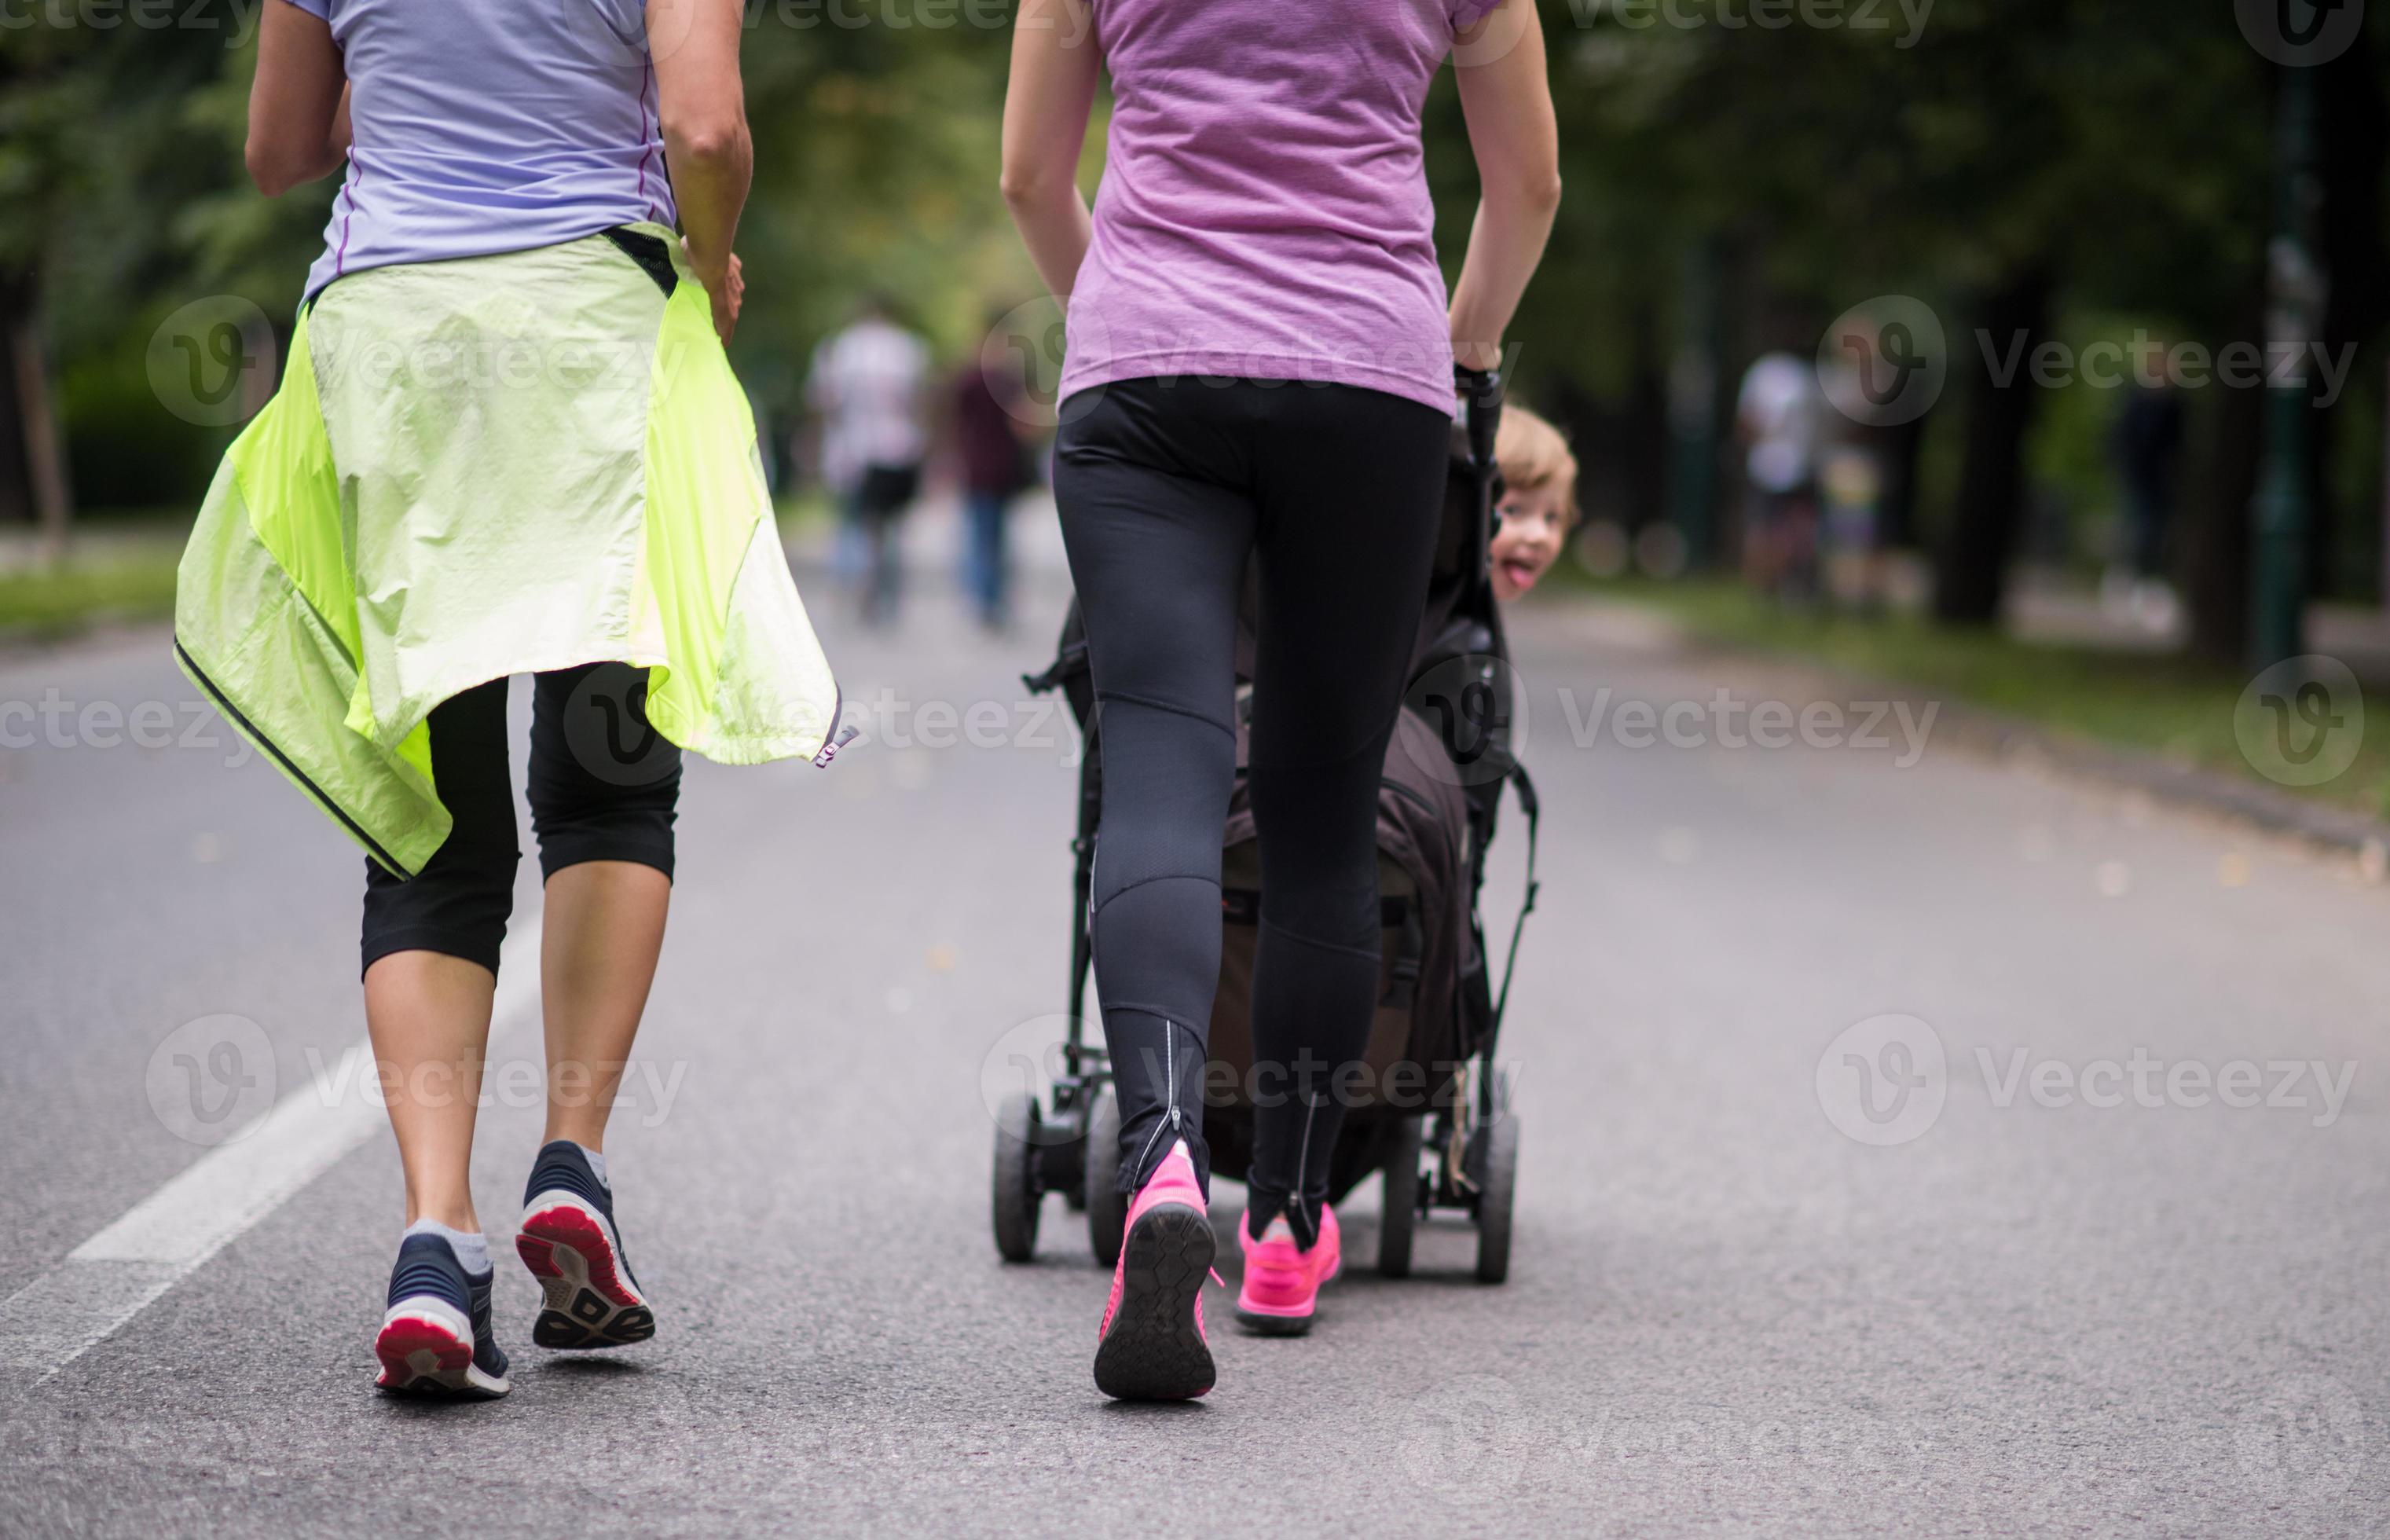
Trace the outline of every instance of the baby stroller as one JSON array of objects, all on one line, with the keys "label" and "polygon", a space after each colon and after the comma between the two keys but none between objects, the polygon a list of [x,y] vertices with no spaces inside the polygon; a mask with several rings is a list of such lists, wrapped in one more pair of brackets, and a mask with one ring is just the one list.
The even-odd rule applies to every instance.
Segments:
[{"label": "baby stroller", "polygon": [[[1498,494],[1493,450],[1501,401],[1498,377],[1464,371],[1465,418],[1456,441],[1436,560],[1406,699],[1381,784],[1379,834],[1383,961],[1362,1092],[1350,1107],[1333,1159],[1330,1200],[1338,1203],[1373,1172],[1384,1176],[1378,1271],[1392,1277],[1409,1273],[1415,1221],[1440,1209],[1467,1213],[1477,1227],[1476,1277],[1494,1284],[1507,1277],[1520,1130],[1495,1054],[1523,923],[1536,904],[1535,845],[1539,809],[1533,784],[1513,753],[1507,644],[1491,586],[1488,554]],[[1122,1246],[1128,1200],[1115,1190],[1120,1121],[1100,1033],[1088,1041],[1083,1006],[1091,962],[1089,901],[1094,841],[1102,799],[1102,764],[1085,633],[1074,603],[1052,666],[1023,683],[1035,693],[1062,689],[1086,739],[1081,764],[1068,1026],[1048,1105],[1027,1088],[1008,1095],[997,1111],[992,1209],[996,1247],[1008,1262],[1031,1258],[1047,1193],[1086,1213],[1095,1257],[1110,1267]],[[1208,1050],[1231,1090],[1207,1097],[1203,1122],[1216,1174],[1240,1180],[1252,1158],[1250,985],[1259,905],[1257,849],[1243,779],[1250,691],[1240,688],[1239,774],[1224,839],[1222,969]],[[1498,986],[1492,981],[1477,902],[1504,786],[1514,788],[1528,828],[1526,888]],[[1249,685],[1254,597],[1250,575],[1239,674]]]}]

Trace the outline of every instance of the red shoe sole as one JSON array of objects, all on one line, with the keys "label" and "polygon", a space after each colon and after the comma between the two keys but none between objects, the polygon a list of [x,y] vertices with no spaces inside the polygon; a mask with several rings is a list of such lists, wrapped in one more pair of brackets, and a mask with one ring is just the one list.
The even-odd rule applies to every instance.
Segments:
[{"label": "red shoe sole", "polygon": [[527,1216],[515,1242],[520,1258],[544,1289],[545,1306],[533,1326],[534,1343],[556,1349],[603,1349],[647,1341],[653,1336],[654,1323],[649,1304],[626,1284],[605,1228],[589,1213],[575,1205],[559,1203]]},{"label": "red shoe sole", "polygon": [[543,1280],[567,1278],[567,1273],[555,1255],[557,1246],[568,1248],[578,1255],[585,1268],[587,1285],[616,1308],[630,1308],[645,1303],[624,1286],[617,1270],[613,1251],[602,1227],[585,1210],[560,1205],[541,1211],[526,1219],[516,1240],[518,1253],[531,1272]]},{"label": "red shoe sole", "polygon": [[[385,1324],[377,1338],[374,1351],[381,1367],[379,1388],[389,1390],[405,1390],[427,1379],[443,1389],[455,1390],[456,1385],[434,1376],[446,1376],[459,1382],[473,1358],[473,1343],[460,1340],[440,1323],[418,1316],[403,1316]],[[430,1354],[429,1365],[418,1364],[418,1355]]]}]

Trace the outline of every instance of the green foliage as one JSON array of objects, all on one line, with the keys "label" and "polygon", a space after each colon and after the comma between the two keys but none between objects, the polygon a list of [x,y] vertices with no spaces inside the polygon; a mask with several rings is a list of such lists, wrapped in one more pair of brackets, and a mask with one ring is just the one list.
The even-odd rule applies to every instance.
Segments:
[{"label": "green foliage", "polygon": [[[2220,337],[2262,251],[2268,160],[2268,70],[2238,34],[2230,5],[2088,0],[1884,0],[1861,16],[1858,0],[1784,5],[1791,25],[1755,25],[1762,0],[1542,0],[1568,187],[1549,257],[1515,328],[1523,389],[1618,400],[1674,353],[1687,257],[1699,247],[1728,255],[1728,375],[1761,346],[1769,315],[1824,319],[1873,294],[1915,294],[1944,315],[1959,367],[1981,366],[1967,334],[1972,296],[2029,263],[2062,275],[2061,330],[2073,337],[2127,314],[2191,340]],[[151,329],[182,302],[238,293],[285,323],[322,236],[332,181],[270,201],[248,187],[239,159],[254,45],[215,32],[35,26],[0,32],[0,279],[33,277],[62,379],[77,470],[127,499],[186,484],[212,443],[139,396],[136,369]],[[740,241],[750,289],[736,361],[763,406],[793,404],[812,346],[873,289],[892,294],[950,358],[977,345],[986,315],[1039,292],[996,190],[1008,30],[1002,7],[902,6],[850,10],[751,0],[745,61],[759,175]],[[2087,509],[2106,499],[2096,445],[2110,401],[2079,389],[2049,401],[2036,463]],[[1475,175],[1449,70],[1428,102],[1428,161],[1446,263],[1457,263],[1474,205]],[[1955,389],[1925,438],[1928,528],[1956,477]],[[1101,121],[1089,137],[1089,183],[1101,157]]]}]

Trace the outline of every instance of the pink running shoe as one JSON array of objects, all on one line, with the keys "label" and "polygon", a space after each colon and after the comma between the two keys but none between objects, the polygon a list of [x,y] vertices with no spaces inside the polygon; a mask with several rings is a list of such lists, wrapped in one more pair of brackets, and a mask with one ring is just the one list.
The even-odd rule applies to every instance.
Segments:
[{"label": "pink running shoe", "polygon": [[1201,1290],[1214,1262],[1216,1244],[1186,1143],[1177,1143],[1133,1200],[1093,1367],[1096,1384],[1105,1394],[1123,1400],[1182,1400],[1201,1396],[1213,1387],[1216,1374],[1203,1324]]},{"label": "pink running shoe", "polygon": [[1290,1336],[1305,1334],[1312,1325],[1318,1289],[1341,1274],[1341,1235],[1332,1207],[1321,1206],[1317,1240],[1308,1252],[1299,1250],[1288,1218],[1282,1213],[1272,1219],[1258,1240],[1241,1220],[1237,1229],[1244,1261],[1244,1276],[1236,1308],[1238,1318],[1250,1329],[1263,1335]]}]

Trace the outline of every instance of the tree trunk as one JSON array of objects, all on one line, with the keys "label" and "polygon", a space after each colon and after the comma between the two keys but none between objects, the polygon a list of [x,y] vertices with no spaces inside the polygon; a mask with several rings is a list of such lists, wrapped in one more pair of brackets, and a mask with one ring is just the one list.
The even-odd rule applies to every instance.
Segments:
[{"label": "tree trunk", "polygon": [[1667,521],[1670,438],[1666,378],[1660,357],[1660,345],[1649,310],[1639,313],[1630,337],[1635,361],[1623,416],[1629,451],[1624,475],[1632,510],[1628,523],[1638,530],[1652,522]]},{"label": "tree trunk", "polygon": [[[2330,289],[2319,338],[2332,369],[2346,368],[2345,386],[2358,387],[2357,360],[2390,318],[2390,258],[2383,237],[2384,157],[2390,157],[2390,110],[2386,109],[2371,36],[2361,32],[2354,48],[2317,71],[2321,197],[2319,217],[2320,252]],[[2341,398],[2314,411],[2308,479],[2315,519],[2308,542],[2307,590],[2321,597],[2366,583],[2368,575],[2336,571],[2355,509],[2344,506],[2332,468],[2340,446],[2373,430],[2374,423],[2347,414],[2363,399],[2358,391],[2345,391]],[[2316,360],[2309,361],[2316,400],[2327,390]]]},{"label": "tree trunk", "polygon": [[19,398],[16,371],[7,340],[16,337],[19,316],[31,307],[21,286],[0,274],[0,527],[35,522],[39,518],[26,455],[26,438],[22,426],[27,417]]},{"label": "tree trunk", "polygon": [[42,529],[43,560],[53,563],[64,555],[72,510],[61,436],[53,408],[46,353],[40,335],[36,286],[28,276],[0,278],[0,373],[6,375],[0,395],[8,411],[0,420],[0,437],[8,441],[0,450],[0,518],[36,520]]},{"label": "tree trunk", "polygon": [[[2204,431],[2192,439],[2212,446],[2205,464],[2198,466],[2197,489],[2186,506],[2191,521],[2184,545],[2184,569],[2191,630],[2191,648],[2196,655],[2221,665],[2239,666],[2249,648],[2252,533],[2250,513],[2262,459],[2267,394],[2263,386],[2237,390],[2218,382],[2209,391]],[[2231,337],[2244,338],[2264,336],[2265,276],[2262,270],[2251,275]]]},{"label": "tree trunk", "polygon": [[1921,416],[1911,420],[1874,430],[1871,437],[1880,457],[1882,474],[1878,545],[1885,550],[1912,549],[1919,545],[1916,516],[1920,458],[1927,417]]},{"label": "tree trunk", "polygon": [[2052,286],[2049,274],[2036,269],[2015,276],[1990,297],[1980,320],[1990,353],[2004,368],[2014,357],[2015,370],[2002,385],[1972,338],[1962,343],[1953,370],[1985,367],[1968,401],[1961,484],[1936,569],[1934,617],[1946,624],[1983,627],[1996,625],[2001,617],[2009,560],[2024,520],[2026,488],[2024,448],[2038,401],[2031,369],[2032,353],[2046,339]]}]

